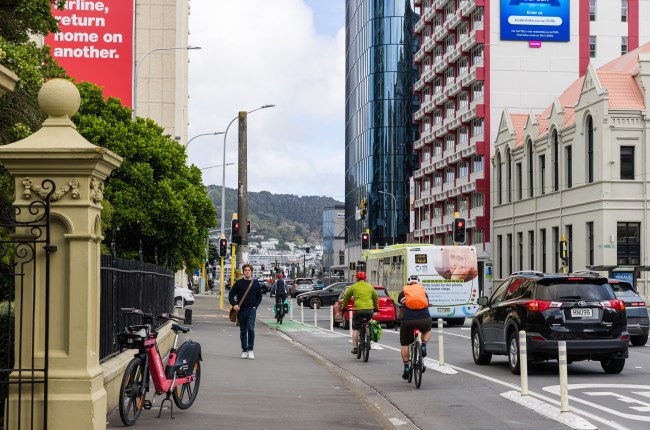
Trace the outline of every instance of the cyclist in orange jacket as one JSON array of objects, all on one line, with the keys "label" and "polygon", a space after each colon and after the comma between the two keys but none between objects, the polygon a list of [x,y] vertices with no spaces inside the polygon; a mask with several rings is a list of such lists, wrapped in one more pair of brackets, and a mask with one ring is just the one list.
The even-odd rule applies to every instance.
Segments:
[{"label": "cyclist in orange jacket", "polygon": [[403,379],[407,380],[411,371],[409,359],[409,346],[414,340],[414,330],[418,329],[422,335],[422,356],[426,358],[427,352],[426,346],[431,337],[432,319],[428,309],[429,303],[425,288],[420,284],[417,276],[412,275],[408,278],[407,285],[404,286],[398,297],[398,317],[401,321],[400,326],[400,351],[404,366]]}]

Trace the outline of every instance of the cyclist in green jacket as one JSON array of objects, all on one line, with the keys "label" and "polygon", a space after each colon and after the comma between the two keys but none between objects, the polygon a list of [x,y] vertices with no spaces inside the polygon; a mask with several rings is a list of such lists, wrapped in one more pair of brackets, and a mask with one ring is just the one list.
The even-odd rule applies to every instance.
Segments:
[{"label": "cyclist in green jacket", "polygon": [[351,285],[347,290],[344,296],[341,310],[345,311],[350,298],[354,296],[354,304],[355,310],[352,322],[352,343],[353,345],[352,354],[357,354],[358,350],[358,343],[359,331],[361,324],[368,320],[372,319],[373,313],[378,312],[379,308],[378,296],[374,287],[366,281],[366,272],[357,272],[356,277],[357,282]]}]

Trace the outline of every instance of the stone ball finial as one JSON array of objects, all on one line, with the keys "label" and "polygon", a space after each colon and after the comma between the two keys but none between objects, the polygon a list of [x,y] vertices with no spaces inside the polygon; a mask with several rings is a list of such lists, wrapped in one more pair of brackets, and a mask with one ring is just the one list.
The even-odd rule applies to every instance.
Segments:
[{"label": "stone ball finial", "polygon": [[70,118],[77,112],[80,106],[80,94],[76,86],[68,80],[56,78],[45,82],[41,88],[38,95],[38,103],[42,111],[50,117],[61,117],[66,116]]}]

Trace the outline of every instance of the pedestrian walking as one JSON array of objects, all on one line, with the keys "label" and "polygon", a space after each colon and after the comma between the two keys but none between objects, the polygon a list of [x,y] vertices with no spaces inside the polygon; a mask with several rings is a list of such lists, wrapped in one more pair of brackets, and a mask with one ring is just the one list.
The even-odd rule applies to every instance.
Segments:
[{"label": "pedestrian walking", "polygon": [[229,293],[229,301],[233,308],[238,311],[238,320],[240,327],[240,337],[242,352],[241,359],[254,359],[254,349],[255,329],[256,311],[262,300],[261,287],[257,279],[252,278],[253,268],[249,263],[242,266],[243,277],[237,280],[232,287]]}]

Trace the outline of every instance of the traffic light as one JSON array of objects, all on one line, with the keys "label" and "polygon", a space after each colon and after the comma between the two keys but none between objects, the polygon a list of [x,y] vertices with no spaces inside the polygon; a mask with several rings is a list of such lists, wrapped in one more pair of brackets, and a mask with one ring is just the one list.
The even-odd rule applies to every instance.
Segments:
[{"label": "traffic light", "polygon": [[223,238],[221,238],[219,242],[219,256],[223,258],[225,258],[227,256],[228,248],[228,243],[227,239]]},{"label": "traffic light", "polygon": [[240,244],[241,242],[241,237],[239,233],[239,223],[237,219],[233,219],[231,225],[231,242],[233,243]]},{"label": "traffic light", "polygon": [[453,239],[454,243],[460,244],[464,244],[466,241],[466,220],[463,218],[455,218],[453,224]]},{"label": "traffic light", "polygon": [[370,237],[369,233],[365,232],[361,234],[361,241],[362,249],[370,249]]}]

